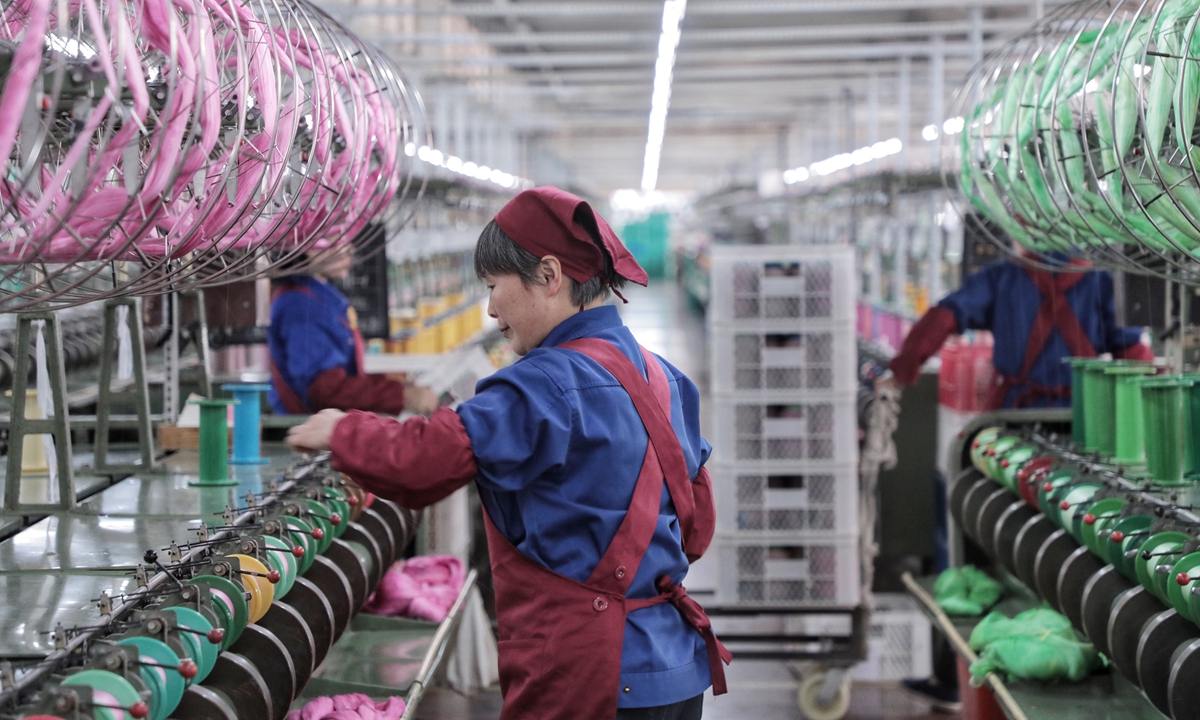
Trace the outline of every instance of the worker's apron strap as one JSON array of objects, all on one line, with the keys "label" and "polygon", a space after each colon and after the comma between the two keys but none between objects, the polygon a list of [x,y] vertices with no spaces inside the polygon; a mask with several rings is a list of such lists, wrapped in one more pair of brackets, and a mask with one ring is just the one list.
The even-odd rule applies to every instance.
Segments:
[{"label": "worker's apron strap", "polygon": [[1064,294],[1084,278],[1082,273],[1060,273],[1056,275],[1050,272],[1022,267],[1037,288],[1042,299],[1029,336],[1021,370],[1017,376],[998,376],[987,403],[989,409],[1002,408],[1010,390],[1015,387],[1026,387],[1014,402],[1014,407],[1023,407],[1041,398],[1070,398],[1070,387],[1061,388],[1045,386],[1032,382],[1028,378],[1054,330],[1058,329],[1073,356],[1094,357],[1096,352]]},{"label": "worker's apron strap", "polygon": [[626,604],[627,612],[667,602],[676,607],[687,622],[699,632],[705,643],[711,671],[714,695],[721,695],[727,693],[727,683],[723,666],[731,663],[733,656],[714,634],[710,620],[701,605],[688,595],[683,585],[674,583],[670,576],[664,574],[657,582],[660,593],[657,597],[646,599],[627,599]]}]

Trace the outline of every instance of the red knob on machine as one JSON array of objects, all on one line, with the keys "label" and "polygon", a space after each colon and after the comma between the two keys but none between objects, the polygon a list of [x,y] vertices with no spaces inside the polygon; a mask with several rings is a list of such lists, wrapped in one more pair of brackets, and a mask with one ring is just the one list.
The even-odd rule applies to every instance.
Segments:
[{"label": "red knob on machine", "polygon": [[305,552],[304,547],[297,545],[292,548],[292,553],[296,558],[300,558],[304,556]]},{"label": "red knob on machine", "polygon": [[358,497],[354,495],[350,495],[350,496],[346,498],[346,502],[352,507],[356,506],[360,503]]},{"label": "red knob on machine", "polygon": [[225,631],[221,628],[215,628],[208,632],[206,636],[210,643],[219,644],[224,641]]},{"label": "red knob on machine", "polygon": [[181,676],[189,680],[195,678],[199,671],[199,667],[195,662],[189,659],[180,660],[177,670]]},{"label": "red knob on machine", "polygon": [[1048,493],[1050,492],[1055,488],[1051,482],[1047,482],[1042,486],[1042,490]]},{"label": "red knob on machine", "polygon": [[977,449],[979,448],[981,444],[979,440],[975,440],[972,444],[972,449]]},{"label": "red knob on machine", "polygon": [[1083,522],[1088,525],[1092,525],[1096,522],[1096,518],[1093,514],[1089,513],[1083,517]]},{"label": "red knob on machine", "polygon": [[318,527],[313,529],[311,533],[312,537],[317,540],[323,539],[324,533],[322,529]]},{"label": "red knob on machine", "polygon": [[139,720],[148,717],[150,710],[147,703],[139,701],[140,702],[135,703],[128,708],[128,713],[134,718]]},{"label": "red knob on machine", "polygon": [[994,448],[989,448],[986,452],[986,453],[989,457],[993,457],[997,454]]},{"label": "red knob on machine", "polygon": [[268,581],[273,584],[277,584],[281,579],[281,574],[276,570],[271,570],[267,575]]},{"label": "red knob on machine", "polygon": [[1006,458],[1001,460],[999,464],[1003,468],[1007,468],[1011,465],[1010,464],[1009,460]]},{"label": "red knob on machine", "polygon": [[1067,510],[1072,506],[1065,500],[1060,503],[1060,509],[1065,511],[1066,510]]},{"label": "red knob on machine", "polygon": [[1124,536],[1123,532],[1118,530],[1114,530],[1111,535],[1111,541],[1119,543],[1124,540]]},{"label": "red knob on machine", "polygon": [[332,513],[330,517],[330,523],[335,526],[339,526],[342,521],[340,514],[336,513]]},{"label": "red knob on machine", "polygon": [[1175,578],[1177,583],[1181,586],[1186,586],[1192,580],[1189,575],[1185,572],[1181,572]]},{"label": "red knob on machine", "polygon": [[1028,468],[1024,468],[1017,473],[1017,477],[1018,481],[1022,483],[1027,481],[1029,476]]},{"label": "red knob on machine", "polygon": [[958,434],[958,437],[965,437],[965,430],[960,430]]}]

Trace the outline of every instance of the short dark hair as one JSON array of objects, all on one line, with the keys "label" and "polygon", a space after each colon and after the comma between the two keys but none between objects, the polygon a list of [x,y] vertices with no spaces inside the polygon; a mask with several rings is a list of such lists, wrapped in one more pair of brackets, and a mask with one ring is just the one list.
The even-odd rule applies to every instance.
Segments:
[{"label": "short dark hair", "polygon": [[[481,279],[489,275],[517,275],[527,288],[542,282],[536,271],[541,259],[520,246],[500,228],[493,219],[482,231],[474,253],[474,267],[476,275]],[[603,276],[599,275],[581,284],[568,276],[572,303],[582,307],[600,297],[607,298],[611,287],[619,291],[624,287],[625,279],[613,273],[611,260],[603,250],[605,271]],[[606,284],[603,279],[604,275],[610,279]]]}]

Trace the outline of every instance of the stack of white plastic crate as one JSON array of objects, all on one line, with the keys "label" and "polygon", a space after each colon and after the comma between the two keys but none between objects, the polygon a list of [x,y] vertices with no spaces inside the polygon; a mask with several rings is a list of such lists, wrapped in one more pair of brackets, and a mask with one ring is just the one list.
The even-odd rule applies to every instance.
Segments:
[{"label": "stack of white plastic crate", "polygon": [[753,608],[855,607],[859,602],[858,461],[856,408],[855,261],[851,248],[843,246],[720,246],[711,250],[712,294],[708,310],[714,450],[708,465],[713,480],[718,519],[718,536],[690,579],[712,607]]}]

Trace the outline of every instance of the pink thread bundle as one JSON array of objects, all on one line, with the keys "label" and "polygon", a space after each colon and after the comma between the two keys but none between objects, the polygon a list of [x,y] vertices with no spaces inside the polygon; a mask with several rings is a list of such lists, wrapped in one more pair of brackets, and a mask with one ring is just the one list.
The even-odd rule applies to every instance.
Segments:
[{"label": "pink thread bundle", "polygon": [[309,702],[300,710],[290,711],[285,720],[399,720],[405,711],[405,701],[398,697],[392,697],[385,701],[377,702],[362,694],[355,693],[343,695],[318,697]]},{"label": "pink thread bundle", "polygon": [[445,619],[462,589],[465,578],[465,570],[461,561],[452,556],[421,556],[396,563],[382,578],[379,585],[361,608],[367,613],[390,616],[400,616],[439,622]]},{"label": "pink thread bundle", "polygon": [[422,111],[392,62],[304,0],[66,0],[15,0],[6,6],[0,37],[17,46],[0,94],[0,169],[0,265],[126,261],[140,265],[148,283],[164,284],[163,273],[174,272],[182,279],[213,282],[238,270],[263,270],[257,260],[269,252],[302,252],[348,241],[384,211],[396,212],[411,183],[404,179],[412,164],[404,152]]}]

